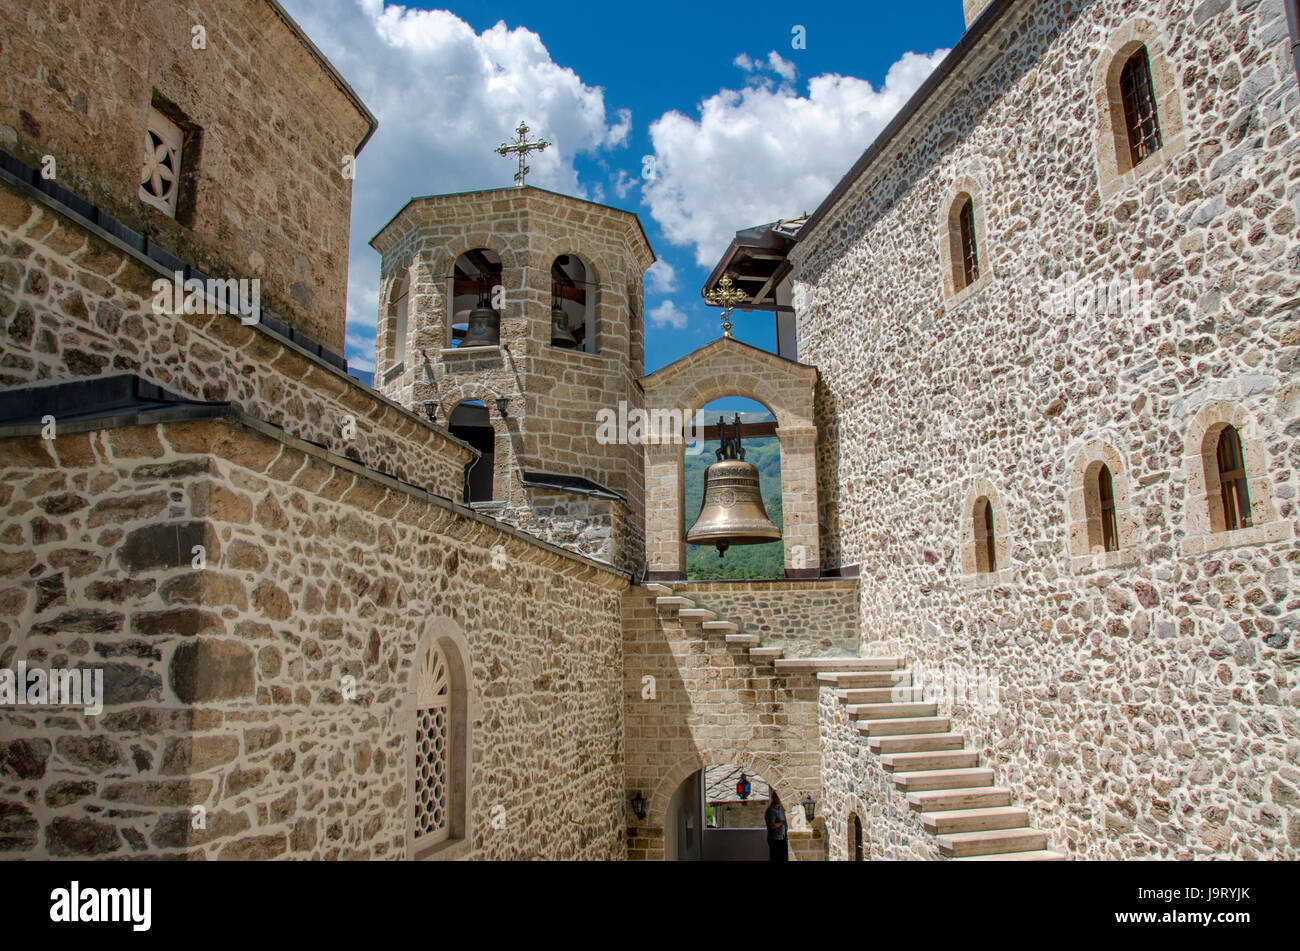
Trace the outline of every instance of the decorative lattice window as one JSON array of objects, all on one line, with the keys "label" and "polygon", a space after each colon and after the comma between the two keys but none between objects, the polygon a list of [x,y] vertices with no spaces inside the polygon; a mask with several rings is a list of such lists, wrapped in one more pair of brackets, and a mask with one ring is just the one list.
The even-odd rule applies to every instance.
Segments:
[{"label": "decorative lattice window", "polygon": [[446,839],[449,834],[449,797],[451,754],[451,716],[450,701],[451,689],[447,659],[435,644],[430,644],[421,658],[417,678],[415,756],[415,839],[421,845],[430,845]]},{"label": "decorative lattice window", "polygon": [[172,217],[176,217],[177,203],[181,173],[181,162],[184,134],[180,127],[155,108],[151,108],[148,125],[144,137],[139,196],[142,201],[162,211]]},{"label": "decorative lattice window", "polygon": [[979,263],[973,200],[967,197],[959,215],[962,275],[964,279],[963,287],[969,287],[979,279]]},{"label": "decorative lattice window", "polygon": [[1161,148],[1163,144],[1148,53],[1144,46],[1131,56],[1121,72],[1120,87],[1131,158],[1131,165],[1135,167]]}]

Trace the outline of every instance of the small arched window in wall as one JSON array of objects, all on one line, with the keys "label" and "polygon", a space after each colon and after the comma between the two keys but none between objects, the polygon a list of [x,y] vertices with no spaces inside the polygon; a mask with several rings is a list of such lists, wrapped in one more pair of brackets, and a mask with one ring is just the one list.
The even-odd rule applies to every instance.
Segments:
[{"label": "small arched window in wall", "polygon": [[1115,498],[1112,475],[1108,466],[1102,463],[1097,472],[1097,489],[1099,536],[1096,540],[1106,552],[1117,551],[1119,547],[1116,514]]},{"label": "small arched window in wall", "polygon": [[856,813],[850,815],[849,826],[852,861],[859,862],[865,861],[865,851],[863,831],[860,819]]},{"label": "small arched window in wall", "polygon": [[552,329],[550,339],[552,346],[592,353],[597,353],[595,310],[596,286],[590,275],[590,270],[578,255],[566,254],[557,257],[552,264]]},{"label": "small arched window in wall", "polygon": [[1147,47],[1143,44],[1130,56],[1122,69],[1120,77],[1120,93],[1129,150],[1130,167],[1135,167],[1162,147],[1163,141],[1160,125],[1158,108]]},{"label": "small arched window in wall", "polygon": [[1252,526],[1251,504],[1240,435],[1234,426],[1225,426],[1219,436],[1216,453],[1222,511],[1222,517],[1214,527],[1215,531],[1231,531]]},{"label": "small arched window in wall", "polygon": [[446,840],[450,833],[453,740],[454,736],[451,698],[452,684],[447,659],[435,641],[427,644],[418,660],[416,685],[415,786],[413,799],[415,848],[420,850]]},{"label": "small arched window in wall", "polygon": [[976,500],[973,513],[976,571],[981,574],[992,573],[998,571],[996,548],[996,541],[993,505],[987,497],[982,497]]},{"label": "small arched window in wall", "polygon": [[396,366],[404,362],[406,350],[408,326],[410,278],[408,273],[403,278],[394,298],[391,313],[394,323],[394,333],[393,354],[391,366]]},{"label": "small arched window in wall", "polygon": [[964,288],[974,284],[979,279],[979,262],[974,213],[974,202],[970,196],[963,196],[958,213],[958,235],[961,269],[959,287]]},{"label": "small arched window in wall", "polygon": [[989,269],[987,259],[987,231],[984,218],[985,211],[981,199],[982,189],[974,177],[964,176],[957,180],[940,208],[940,239],[939,243],[945,293],[950,296],[958,296],[984,283]]}]

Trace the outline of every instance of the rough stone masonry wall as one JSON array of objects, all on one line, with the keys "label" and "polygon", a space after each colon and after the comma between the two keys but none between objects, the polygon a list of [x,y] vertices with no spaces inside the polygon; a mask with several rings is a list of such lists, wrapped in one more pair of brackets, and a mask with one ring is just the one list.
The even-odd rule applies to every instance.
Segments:
[{"label": "rough stone masonry wall", "polygon": [[[410,690],[416,643],[432,618],[447,617],[464,631],[469,657],[472,758],[468,858],[612,859],[626,856],[621,729],[619,594],[625,578],[329,461],[321,453],[221,420],[66,434],[50,444],[35,438],[6,439],[0,493],[0,664],[105,667],[108,704],[97,719],[75,711],[6,706],[0,713],[0,853],[9,858],[157,855],[193,858],[398,858],[406,856],[407,742],[399,711]],[[207,546],[207,567],[191,568],[190,540]],[[206,807],[206,829],[194,829],[192,807]],[[343,695],[344,675],[356,677],[356,700]]]},{"label": "rough stone masonry wall", "polygon": [[[343,163],[367,133],[368,121],[265,0],[198,0],[181,6],[168,0],[98,0],[92,3],[49,4],[43,0],[16,0],[0,7],[0,146],[38,169],[45,154],[56,159],[56,181],[213,276],[263,280],[263,301],[336,352],[343,351],[351,188]],[[201,129],[201,145],[190,144],[182,166],[198,152],[197,173],[182,184],[194,206],[180,222],[138,200],[141,158],[150,105],[158,94]],[[206,49],[193,49],[194,26],[206,29]]]},{"label": "rough stone masonry wall", "polygon": [[782,647],[785,657],[845,656],[857,654],[859,645],[858,602],[858,579],[825,579],[806,581],[715,581],[673,583],[674,591],[738,624],[742,633],[760,635],[764,647]]},{"label": "rough stone masonry wall", "polygon": [[[918,118],[796,252],[796,279],[807,285],[799,354],[820,369],[821,495],[828,564],[861,562],[863,647],[937,668],[998,677],[1002,705],[993,713],[948,699],[943,704],[1057,847],[1077,857],[1297,857],[1300,853],[1300,597],[1300,547],[1294,538],[1300,443],[1297,193],[1300,176],[1300,108],[1280,1],[1045,3],[1023,4],[1023,17],[986,41],[997,60],[969,72],[949,103]],[[1124,22],[1139,13],[1158,24],[1181,101],[1186,144],[1102,195],[1096,150],[1099,56]],[[1261,450],[1255,488],[1270,487],[1281,541],[1244,535],[1220,550],[1197,554],[1188,531],[1205,499],[1189,498],[1184,457],[1194,418],[1216,400],[1246,415],[1242,437]],[[1131,564],[1079,570],[1071,563],[1066,511],[1081,447],[1096,439],[1113,444],[1127,472],[1130,495],[1120,514],[1134,531]],[[987,282],[962,298],[945,297],[938,241],[955,181],[977,178],[983,198]],[[987,480],[1005,524],[1007,563],[994,579],[964,576],[961,543],[974,480]],[[1134,279],[1155,293],[1151,315],[1080,308],[1049,317],[1040,309],[1045,290],[1071,270],[1083,290]],[[862,791],[865,773],[838,774],[828,784]],[[893,823],[872,819],[866,832],[873,841],[894,835]]]},{"label": "rough stone masonry wall", "polygon": [[[327,449],[446,497],[459,499],[469,450],[356,382],[257,328],[243,325],[232,315],[154,313],[152,283],[162,275],[78,225],[4,183],[0,188],[0,385],[20,386],[123,373],[140,374],[179,394],[200,400],[224,401]],[[355,437],[346,438],[349,417],[356,425]]]},{"label": "rough stone masonry wall", "polygon": [[[776,786],[789,811],[808,792],[818,801],[822,800],[817,712],[818,692],[815,677],[807,671],[778,672],[771,661],[750,661],[745,648],[726,644],[722,633],[702,631],[698,622],[680,620],[675,610],[657,608],[654,594],[641,587],[631,587],[624,593],[624,724],[627,796],[639,793],[648,801],[646,820],[639,820],[628,810],[630,860],[664,859],[664,826],[669,800],[680,784],[699,768],[715,765],[736,765]],[[810,861],[824,857],[825,842],[818,821],[809,832],[791,836],[791,857]],[[647,696],[645,677],[652,677],[653,696]]]}]

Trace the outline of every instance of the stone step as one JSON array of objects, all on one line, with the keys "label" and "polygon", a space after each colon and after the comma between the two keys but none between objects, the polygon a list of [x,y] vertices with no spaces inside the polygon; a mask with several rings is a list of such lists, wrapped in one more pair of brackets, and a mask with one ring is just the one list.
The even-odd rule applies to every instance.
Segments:
[{"label": "stone step", "polygon": [[901,660],[897,658],[869,657],[824,657],[820,658],[791,658],[783,660],[778,666],[788,669],[806,670],[815,672],[828,671],[878,671],[899,669],[903,666]]},{"label": "stone step", "polygon": [[887,754],[947,750],[962,750],[965,746],[965,738],[963,734],[951,732],[936,732],[932,733],[904,734],[889,736],[873,736],[868,739],[868,747],[877,754]]},{"label": "stone step", "polygon": [[1010,806],[1012,801],[1011,792],[1008,787],[989,787],[973,789],[947,789],[924,792],[912,792],[907,794],[907,800],[912,809],[925,813],[935,811],[949,811],[979,808],[990,808]]},{"label": "stone step", "polygon": [[922,692],[919,688],[903,685],[865,688],[842,689],[836,690],[836,696],[841,702],[855,704],[865,704],[895,702],[915,702],[923,700]]},{"label": "stone step", "polygon": [[835,671],[822,671],[817,674],[817,682],[844,689],[891,687],[895,685],[911,685],[911,672],[905,669],[879,672]]},{"label": "stone step", "polygon": [[872,736],[930,733],[940,733],[949,731],[951,726],[949,718],[943,717],[914,717],[908,718],[861,720],[856,721],[856,729],[861,733]]},{"label": "stone step", "polygon": [[881,762],[886,771],[896,773],[942,770],[951,770],[971,768],[978,765],[979,755],[977,751],[959,750],[933,751],[912,752],[882,755]]},{"label": "stone step", "polygon": [[1031,851],[966,856],[953,859],[955,861],[1068,861],[1069,857],[1064,853],[1048,850],[1029,850]]},{"label": "stone step", "polygon": [[890,778],[895,785],[908,792],[915,791],[947,789],[968,789],[993,786],[993,771],[987,767],[951,769],[894,773]]},{"label": "stone step", "polygon": [[1025,828],[1028,824],[1028,811],[1019,807],[994,807],[922,813],[922,820],[926,831],[938,835],[958,833]]},{"label": "stone step", "polygon": [[1043,832],[1028,828],[1015,828],[974,832],[956,833],[938,836],[936,840],[941,854],[953,857],[1046,850],[1047,836]]},{"label": "stone step", "polygon": [[689,599],[680,596],[672,595],[660,596],[656,598],[656,605],[663,608],[691,608],[695,607],[694,602]]},{"label": "stone step", "polygon": [[698,620],[702,622],[715,621],[718,617],[716,613],[708,609],[696,608],[683,608],[679,610],[679,617],[688,620]]},{"label": "stone step", "polygon": [[[753,647],[748,651],[750,658],[763,659],[774,659],[781,658],[783,653],[783,649],[779,647]],[[777,664],[780,665],[780,660],[777,660]]]},{"label": "stone step", "polygon": [[923,718],[934,717],[937,713],[937,705],[933,703],[874,703],[850,705],[845,708],[848,714],[857,719],[878,719]]},{"label": "stone step", "polygon": [[659,595],[669,596],[673,595],[673,589],[665,585],[657,583],[648,583],[644,585],[646,591]]}]

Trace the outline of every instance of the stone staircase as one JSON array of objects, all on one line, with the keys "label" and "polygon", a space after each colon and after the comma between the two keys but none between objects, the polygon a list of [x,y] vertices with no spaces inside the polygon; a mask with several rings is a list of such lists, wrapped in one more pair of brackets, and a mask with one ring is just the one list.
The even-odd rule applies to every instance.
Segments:
[{"label": "stone staircase", "polygon": [[992,768],[980,765],[978,752],[969,749],[965,736],[953,730],[949,718],[938,716],[937,704],[925,702],[900,658],[874,657],[785,658],[780,647],[762,647],[759,636],[741,632],[738,625],[702,608],[664,584],[646,584],[660,609],[677,611],[680,619],[700,621],[703,632],[724,634],[726,643],[746,648],[752,660],[774,663],[778,670],[805,671],[834,690],[867,745],[920,819],[925,830],[934,836],[940,854],[957,860],[1066,861],[1067,855],[1048,849],[1046,834],[1029,826],[1027,809],[1013,805],[1012,790],[996,784]]}]

